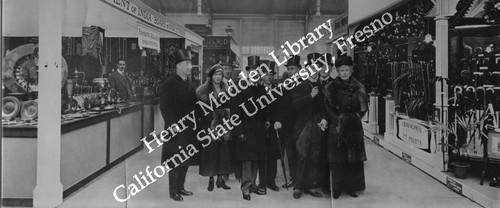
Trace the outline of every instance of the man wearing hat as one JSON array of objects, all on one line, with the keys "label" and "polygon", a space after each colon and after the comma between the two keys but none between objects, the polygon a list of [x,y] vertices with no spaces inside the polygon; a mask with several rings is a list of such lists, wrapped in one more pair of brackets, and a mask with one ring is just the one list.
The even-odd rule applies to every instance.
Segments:
[{"label": "man wearing hat", "polygon": [[[175,75],[167,78],[161,87],[160,98],[160,109],[166,129],[196,108],[197,99],[194,87],[189,78],[190,77],[192,68],[190,51],[181,49],[176,49],[173,53],[173,61],[176,71]],[[194,195],[192,192],[185,190],[184,186],[186,175],[189,165],[193,165],[198,159],[196,154],[187,160],[181,163],[176,167],[172,162],[168,163],[169,167],[173,168],[169,173],[169,193],[171,198],[176,201],[182,201],[184,196]],[[178,128],[171,129],[178,134],[167,143],[162,146],[162,155],[161,160],[162,164],[180,152],[178,147],[183,148],[192,143],[197,149],[201,148],[196,138],[196,134],[191,123],[182,131]]]},{"label": "man wearing hat", "polygon": [[[275,182],[275,180],[277,173],[277,160],[280,159],[280,152],[279,145],[277,139],[276,132],[271,128],[271,124],[276,121],[278,105],[280,104],[276,101],[266,106],[266,143],[265,141],[266,149],[266,158],[265,162],[260,164],[259,169],[259,188],[266,191],[266,187],[274,191],[279,191],[279,189]],[[267,60],[260,62],[269,67],[269,71],[262,77],[261,85],[267,94],[272,89],[276,87],[276,85],[272,83],[275,72],[275,62],[271,62]]]},{"label": "man wearing hat", "polygon": [[[292,104],[292,91],[285,90],[283,96],[279,99],[280,107],[277,114],[277,120],[274,124],[274,128],[278,131],[280,138],[283,141],[280,143],[284,144],[282,148],[286,149],[287,161],[288,159],[289,175],[290,177],[288,183],[281,186],[284,188],[293,187],[293,179],[295,178],[296,166],[296,139],[292,135],[294,127],[296,111]],[[286,65],[287,71],[284,78],[291,77],[299,71],[302,67],[300,62],[301,56],[296,55],[289,58]]]},{"label": "man wearing hat", "polygon": [[[250,193],[253,192],[259,195],[266,194],[265,190],[259,189],[256,185],[256,180],[258,168],[260,163],[265,161],[265,145],[266,131],[265,127],[266,119],[266,114],[265,109],[258,110],[256,114],[252,116],[249,116],[244,112],[242,107],[237,107],[235,113],[241,118],[241,124],[237,126],[233,129],[236,138],[234,142],[235,147],[234,154],[235,159],[241,168],[241,188],[244,200],[251,200]],[[247,106],[250,109],[255,109],[249,101],[249,99],[255,99],[263,95],[265,91],[262,86],[252,82],[249,87],[241,92],[234,98],[236,103]],[[255,70],[259,65],[260,61],[260,57],[256,56],[250,56],[248,59],[248,66],[247,68],[249,72]]]},{"label": "man wearing hat", "polygon": [[222,59],[220,64],[221,64],[223,71],[223,81],[226,85],[227,86],[229,80],[232,80],[233,68],[233,64],[232,64],[229,56],[224,56]]},{"label": "man wearing hat", "polygon": [[[329,173],[330,169],[329,168],[329,164],[327,156],[327,133],[321,135],[321,152],[320,159],[321,157],[320,170],[317,179],[317,186],[322,188],[323,192],[328,194],[330,192]],[[324,100],[324,90],[327,85],[334,80],[331,76],[333,70],[333,66],[332,55],[328,53],[322,54],[320,58],[328,64],[326,66],[322,61],[318,61],[316,64],[321,67],[319,74],[318,87],[319,91],[318,95],[319,99]]]},{"label": "man wearing hat", "polygon": [[[292,94],[293,98],[292,105],[296,108],[297,112],[293,137],[297,138],[296,149],[297,147],[297,167],[295,176],[293,197],[297,199],[301,197],[303,192],[314,197],[322,197],[322,194],[311,190],[313,187],[318,177],[320,162],[321,138],[324,133],[318,125],[325,114],[325,107],[323,94],[319,89],[319,84],[318,73],[310,74],[309,78],[305,80],[294,89]],[[317,61],[322,55],[318,53],[312,53],[307,55],[308,62],[306,66],[310,66],[314,71],[316,67],[312,64],[320,65],[321,61]]]}]

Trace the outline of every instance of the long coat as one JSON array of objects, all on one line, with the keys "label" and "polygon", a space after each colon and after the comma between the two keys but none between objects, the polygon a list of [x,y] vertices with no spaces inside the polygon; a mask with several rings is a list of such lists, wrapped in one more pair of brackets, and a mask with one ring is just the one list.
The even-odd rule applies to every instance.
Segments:
[{"label": "long coat", "polygon": [[356,162],[367,161],[363,137],[364,136],[361,119],[368,109],[368,97],[362,84],[358,82],[355,78],[351,77],[349,82],[345,82],[338,78],[331,82],[326,86],[325,97],[326,107],[328,115],[329,128],[328,133],[328,145],[329,161],[335,163]]},{"label": "long coat", "polygon": [[[267,138],[266,149],[268,157],[268,159],[280,159],[280,150],[277,135],[273,125],[278,118],[278,110],[280,106],[279,105],[281,104],[278,99],[282,97],[275,95],[276,99],[274,102],[266,106],[265,113],[266,111],[266,121],[270,122],[270,126],[267,132]],[[273,84],[269,87],[274,88],[278,86],[275,84]],[[264,93],[268,93],[264,86]],[[284,143],[281,143],[282,147],[283,149],[284,147]]]},{"label": "long coat", "polygon": [[[232,151],[232,145],[228,142],[231,138],[231,131],[229,131],[216,141],[211,141],[210,145],[200,150],[201,156],[199,173],[203,176],[213,176],[221,174],[229,174],[234,172],[233,158]],[[225,103],[206,116],[201,117],[199,125],[202,130],[208,128],[215,129],[216,125],[223,124],[222,118],[229,119],[230,115],[229,103]],[[198,99],[206,103],[209,103],[209,99],[210,93],[215,92],[212,81],[208,79],[208,81],[196,89],[196,94]]]},{"label": "long coat", "polygon": [[116,90],[119,94],[121,99],[127,99],[131,98],[132,94],[131,84],[129,79],[125,76],[121,75],[118,71],[113,72],[108,78],[110,88],[112,88]]},{"label": "long coat", "polygon": [[[235,160],[242,161],[254,161],[265,160],[265,143],[266,131],[265,127],[266,117],[266,108],[261,109],[257,101],[256,100],[265,93],[265,89],[261,86],[257,86],[253,85],[242,91],[234,98],[238,106],[235,113],[239,116],[242,123],[233,129],[235,141],[234,140],[235,150]],[[243,103],[250,114],[254,112],[257,108],[258,110],[255,115],[248,116],[240,105]],[[241,134],[245,135],[245,141],[243,141],[237,137]],[[253,100],[252,103],[249,99]]]},{"label": "long coat", "polygon": [[295,108],[297,113],[295,123],[294,134],[293,136],[297,138],[297,150],[300,155],[306,155],[314,160],[319,160],[321,148],[321,137],[323,133],[317,125],[325,116],[326,112],[325,113],[324,98],[322,92],[318,93],[318,95],[313,98],[310,94],[315,85],[319,87],[319,82],[311,82],[310,80],[306,80],[299,84],[293,92],[293,101],[292,103]]},{"label": "long coat", "polygon": [[[166,79],[161,86],[160,97],[160,110],[164,121],[165,129],[166,129],[173,124],[178,122],[181,118],[191,113],[191,111],[196,110],[196,106],[197,99],[193,85],[189,82],[185,81],[177,75],[175,75]],[[196,138],[196,134],[197,130],[193,130],[193,124],[190,122],[184,122],[188,127],[173,137],[167,142],[163,144],[161,161],[162,163],[176,154],[178,154],[184,158],[180,152],[183,150],[187,153],[186,146],[192,143],[198,151],[202,148],[199,142]],[[187,166],[197,164],[199,159],[199,154],[196,154],[188,160],[180,164],[180,166]],[[181,149],[177,148],[181,145]]]}]

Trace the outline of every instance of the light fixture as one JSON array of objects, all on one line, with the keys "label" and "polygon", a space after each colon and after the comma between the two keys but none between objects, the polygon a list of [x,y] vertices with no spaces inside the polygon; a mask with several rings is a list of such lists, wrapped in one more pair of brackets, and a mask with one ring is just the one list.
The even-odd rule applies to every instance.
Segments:
[{"label": "light fixture", "polygon": [[434,41],[432,38],[432,34],[431,36],[430,31],[429,26],[430,28],[429,18],[427,18],[427,32],[429,32],[425,35],[424,42],[426,43],[430,43]]},{"label": "light fixture", "polygon": [[233,34],[233,28],[232,30],[231,26],[227,26],[227,28],[225,30],[228,36],[231,37]]},{"label": "light fixture", "polygon": [[428,33],[428,34],[425,35],[424,43],[425,41],[425,43],[429,43],[433,42],[432,35]]}]

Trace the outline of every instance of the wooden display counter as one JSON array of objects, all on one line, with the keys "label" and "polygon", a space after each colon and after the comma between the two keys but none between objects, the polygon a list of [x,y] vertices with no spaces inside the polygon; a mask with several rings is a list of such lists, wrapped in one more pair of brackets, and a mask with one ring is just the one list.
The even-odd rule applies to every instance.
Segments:
[{"label": "wooden display counter", "polygon": [[[73,119],[62,122],[61,133],[61,180],[64,198],[74,192],[142,148],[141,138],[145,135],[144,128],[144,105],[136,104],[118,110],[106,111],[85,118]],[[2,177],[3,187],[2,193],[3,205],[8,206],[32,206],[33,190],[36,184],[37,127],[27,125],[17,126],[3,125]]]}]

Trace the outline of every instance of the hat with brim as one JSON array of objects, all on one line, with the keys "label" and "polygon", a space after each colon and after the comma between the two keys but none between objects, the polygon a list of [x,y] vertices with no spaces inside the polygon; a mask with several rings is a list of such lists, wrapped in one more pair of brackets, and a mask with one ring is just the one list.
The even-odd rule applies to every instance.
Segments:
[{"label": "hat with brim", "polygon": [[348,56],[340,56],[335,62],[335,67],[339,67],[344,65],[349,66],[353,66],[353,62],[352,57]]},{"label": "hat with brim", "polygon": [[231,60],[230,56],[222,56],[220,60],[220,64],[224,66],[229,66],[233,67],[233,65],[234,65],[232,60]]},{"label": "hat with brim", "polygon": [[319,66],[323,66],[323,63],[320,61],[317,60],[320,59],[322,57],[320,53],[311,53],[307,55],[307,62],[306,66],[310,66],[313,62],[314,63]]},{"label": "hat with brim", "polygon": [[174,66],[183,61],[191,61],[192,58],[191,53],[189,50],[181,49],[177,49],[173,51],[173,62]]},{"label": "hat with brim", "polygon": [[295,56],[290,57],[287,62],[285,66],[287,67],[290,66],[298,66],[296,67],[300,68],[302,67],[300,61],[301,57],[297,55],[293,55]]},{"label": "hat with brim", "polygon": [[[246,67],[253,68],[257,68],[259,66],[260,62],[260,57],[258,56],[250,56],[247,58],[248,62],[248,66]],[[249,70],[248,68],[245,69]]]}]

